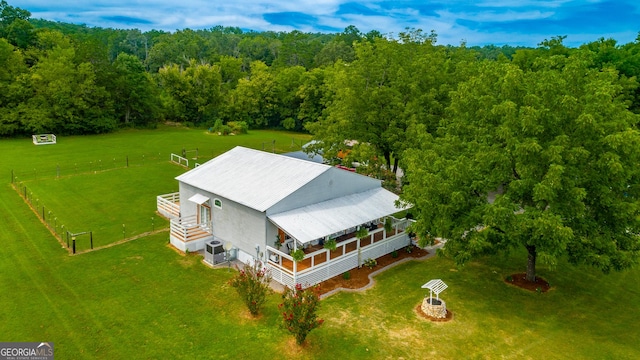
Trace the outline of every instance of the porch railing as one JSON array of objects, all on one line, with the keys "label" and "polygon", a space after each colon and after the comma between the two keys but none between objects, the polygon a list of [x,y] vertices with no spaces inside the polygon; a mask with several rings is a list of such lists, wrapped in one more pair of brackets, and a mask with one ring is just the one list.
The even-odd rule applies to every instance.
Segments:
[{"label": "porch railing", "polygon": [[178,240],[186,243],[187,242],[199,240],[208,237],[212,237],[212,231],[211,222],[203,223],[198,223],[196,216],[190,216],[188,217],[182,217],[170,220],[170,236]]},{"label": "porch railing", "polygon": [[171,219],[179,218],[180,214],[180,195],[178,191],[174,193],[166,194],[157,196],[157,210],[161,215]]},{"label": "porch railing", "polygon": [[375,259],[408,245],[410,240],[406,230],[411,220],[403,219],[394,219],[393,230],[388,234],[383,227],[370,232],[369,237],[362,240],[356,237],[338,242],[336,250],[321,249],[308,254],[298,263],[294,262],[291,256],[270,246],[267,246],[267,260],[273,279],[290,287],[300,284],[304,286],[311,286],[339,275],[347,271],[362,265],[364,260],[370,258]]}]

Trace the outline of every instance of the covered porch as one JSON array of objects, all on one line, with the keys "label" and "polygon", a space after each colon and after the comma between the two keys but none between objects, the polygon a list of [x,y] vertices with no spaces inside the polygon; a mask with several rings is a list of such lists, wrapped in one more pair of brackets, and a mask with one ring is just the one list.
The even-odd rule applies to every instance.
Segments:
[{"label": "covered porch", "polygon": [[[397,195],[380,188],[370,190],[276,214],[268,215],[268,219],[277,227],[280,234],[287,234],[279,249],[267,243],[265,259],[275,280],[290,287],[299,284],[311,286],[352,269],[361,266],[366,259],[375,259],[409,245],[410,239],[406,231],[410,223],[408,219],[399,219],[392,216],[404,209],[396,207]],[[292,253],[300,249],[305,253],[301,260],[294,261]],[[325,248],[324,243],[336,241],[335,251]]]},{"label": "covered porch", "polygon": [[289,253],[288,247],[284,246],[279,249],[270,246],[266,246],[266,260],[274,280],[291,287],[302,283],[304,287],[311,286],[339,275],[351,269],[361,266],[366,259],[375,259],[409,245],[411,240],[406,230],[412,220],[406,219],[397,219],[390,216],[391,228],[388,232],[382,225],[383,221],[378,222],[378,226],[370,229],[367,235],[360,239],[354,230],[335,237],[336,243],[336,250],[325,249],[321,242],[302,244],[292,238],[290,247],[303,249],[305,254],[303,259],[296,262]]}]

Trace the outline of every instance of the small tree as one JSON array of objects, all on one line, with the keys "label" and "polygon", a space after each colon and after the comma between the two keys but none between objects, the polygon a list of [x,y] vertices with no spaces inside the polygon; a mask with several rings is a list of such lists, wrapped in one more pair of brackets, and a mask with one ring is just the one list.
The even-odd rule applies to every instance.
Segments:
[{"label": "small tree", "polygon": [[283,324],[286,329],[295,336],[297,345],[303,344],[309,332],[322,324],[324,320],[317,318],[316,312],[318,308],[320,299],[319,296],[319,285],[303,290],[301,285],[297,284],[294,289],[286,287],[283,296],[282,294],[283,302],[279,306],[282,312],[283,320]]},{"label": "small tree", "polygon": [[253,316],[257,316],[266,300],[266,296],[271,292],[270,284],[272,277],[268,270],[264,267],[262,261],[256,260],[253,265],[245,264],[242,269],[238,269],[238,274],[229,281],[230,285],[235,288]]}]

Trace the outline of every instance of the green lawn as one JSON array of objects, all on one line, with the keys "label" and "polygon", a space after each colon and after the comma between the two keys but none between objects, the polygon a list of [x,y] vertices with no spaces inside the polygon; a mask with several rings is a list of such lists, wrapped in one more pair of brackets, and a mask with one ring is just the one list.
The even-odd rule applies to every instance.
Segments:
[{"label": "green lawn", "polygon": [[[92,231],[94,248],[103,246],[150,231],[168,227],[168,222],[156,215],[155,196],[178,191],[178,185],[174,178],[187,169],[169,162],[171,153],[182,154],[182,149],[191,150],[198,149],[198,160],[192,158],[197,155],[193,150],[187,154],[192,168],[196,162],[202,163],[234,146],[239,145],[279,152],[294,151],[307,139],[306,135],[268,131],[256,131],[240,136],[219,136],[200,130],[165,127],[154,131],[131,130],[109,135],[81,137],[59,137],[58,144],[36,146],[24,139],[16,140],[3,140],[1,148],[9,160],[6,164],[7,174],[11,180],[12,173],[21,194],[27,197],[36,211],[64,241],[66,232],[76,233]],[[78,237],[76,249],[80,251],[90,249],[89,236]]]},{"label": "green lawn", "polygon": [[[198,255],[181,256],[169,247],[167,232],[81,255],[69,256],[10,186],[10,171],[45,167],[46,163],[74,160],[88,162],[100,155],[119,156],[136,153],[170,152],[187,142],[212,141],[223,150],[245,141],[260,149],[262,140],[280,134],[255,132],[245,137],[214,137],[197,130],[163,129],[156,131],[130,131],[96,137],[60,139],[57,145],[35,147],[27,140],[0,140],[0,148],[6,156],[0,167],[7,175],[4,185],[0,184],[0,237],[3,243],[0,253],[0,341],[53,341],[57,359],[269,359],[273,358],[326,359],[421,359],[425,358],[520,359],[640,359],[637,336],[640,332],[640,270],[604,275],[592,269],[560,264],[554,272],[540,266],[539,273],[552,283],[553,289],[545,294],[530,293],[503,283],[504,276],[523,270],[526,257],[524,252],[478,260],[458,269],[448,260],[439,258],[400,265],[378,276],[376,286],[363,293],[341,293],[323,300],[320,312],[326,323],[309,335],[306,347],[298,348],[290,335],[278,327],[278,295],[271,295],[263,316],[252,320],[233,290],[225,284],[232,274],[225,268],[212,270],[202,264]],[[77,175],[24,180],[34,191],[56,199],[70,196],[70,188],[91,192],[91,182],[112,183],[113,192],[105,192],[105,198],[118,203],[117,192],[130,202],[129,182],[117,183],[120,174],[137,181],[134,187],[147,186],[154,192],[162,188],[158,179],[147,179],[144,172],[159,175],[177,170],[162,161],[143,166]],[[434,277],[442,279],[450,287],[441,294],[455,318],[449,323],[427,323],[412,312],[426,293],[420,286]],[[77,214],[88,218],[97,215],[83,207],[51,205],[62,218]],[[132,217],[131,208],[112,206],[111,211]],[[280,151],[287,151],[291,134],[281,134],[282,142],[289,141]]]},{"label": "green lawn", "polygon": [[[33,181],[25,183],[32,199],[36,198],[36,206],[45,206],[45,219],[58,233],[62,233],[62,227],[74,233],[92,231],[94,246],[99,247],[153,230],[168,227],[168,221],[156,215],[156,196],[177,191],[177,182],[173,179],[185,170],[181,167],[165,162],[143,166],[104,171],[96,173],[88,173],[55,179]],[[89,248],[89,241],[87,237],[83,238],[78,237],[77,250],[85,250]]]}]

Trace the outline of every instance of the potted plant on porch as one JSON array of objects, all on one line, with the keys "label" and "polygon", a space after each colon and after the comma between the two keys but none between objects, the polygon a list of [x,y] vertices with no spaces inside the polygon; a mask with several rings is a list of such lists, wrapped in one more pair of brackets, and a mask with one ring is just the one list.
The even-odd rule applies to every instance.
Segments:
[{"label": "potted plant on porch", "polygon": [[290,254],[293,259],[293,261],[298,262],[303,260],[305,255],[304,251],[301,249],[296,249],[291,252],[291,254]]},{"label": "potted plant on porch", "polygon": [[274,245],[279,251],[282,246],[281,239],[279,234],[276,235],[276,240],[274,241]]},{"label": "potted plant on porch", "polygon": [[391,232],[393,227],[392,220],[392,219],[388,217],[385,219],[384,226],[385,232],[387,233]]},{"label": "potted plant on porch", "polygon": [[337,246],[337,242],[336,239],[330,239],[326,241],[325,241],[323,245],[324,248],[329,250],[331,251],[336,250]]},{"label": "potted plant on porch", "polygon": [[368,236],[369,235],[369,231],[368,230],[365,226],[361,226],[357,231],[355,235],[359,238],[362,239]]}]

